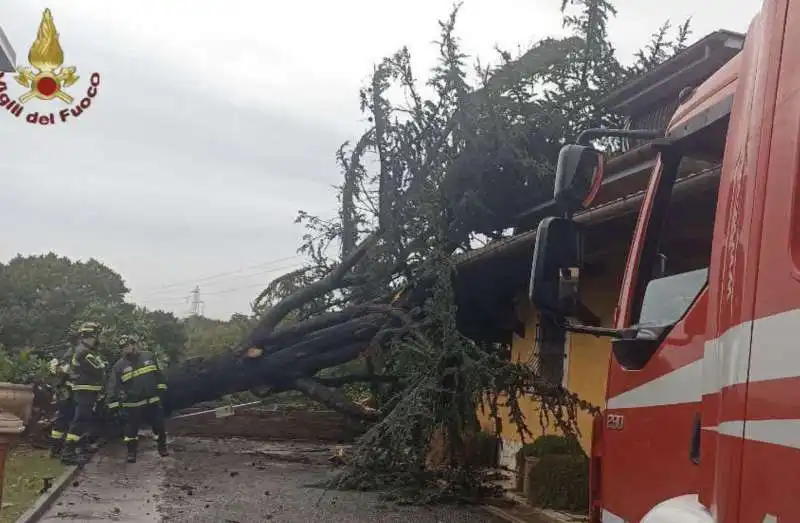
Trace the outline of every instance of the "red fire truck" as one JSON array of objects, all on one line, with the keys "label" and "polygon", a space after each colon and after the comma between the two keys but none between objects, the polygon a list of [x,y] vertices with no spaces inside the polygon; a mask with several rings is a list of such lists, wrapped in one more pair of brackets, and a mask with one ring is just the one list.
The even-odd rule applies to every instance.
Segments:
[{"label": "red fire truck", "polygon": [[[560,204],[564,215],[545,219],[539,225],[531,275],[530,298],[547,319],[542,326],[554,330],[588,333],[611,337],[612,355],[609,366],[606,410],[595,421],[591,459],[591,521],[607,523],[800,523],[800,0],[767,0],[750,25],[742,51],[706,82],[685,95],[666,132],[654,139],[659,153],[634,230],[613,325],[605,328],[577,323],[583,232],[572,216],[589,205],[602,180],[603,154],[588,143],[599,136],[649,136],[651,131],[590,130],[562,150],[556,174],[555,201]],[[720,164],[707,259],[670,270],[659,263],[661,234],[670,218],[670,205],[680,164],[687,158],[716,159]]]}]

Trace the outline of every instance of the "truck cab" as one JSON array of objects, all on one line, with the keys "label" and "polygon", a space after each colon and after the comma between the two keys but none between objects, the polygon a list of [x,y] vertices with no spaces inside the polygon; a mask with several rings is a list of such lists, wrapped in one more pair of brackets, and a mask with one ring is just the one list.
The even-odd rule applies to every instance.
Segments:
[{"label": "truck cab", "polygon": [[[742,52],[696,89],[687,94],[658,143],[659,155],[633,232],[613,326],[584,326],[575,321],[580,285],[582,231],[570,216],[590,204],[602,175],[603,154],[584,141],[562,149],[556,179],[555,200],[562,203],[563,215],[540,222],[531,275],[530,299],[549,319],[547,327],[611,337],[606,410],[596,421],[593,435],[591,485],[591,521],[618,523],[740,522],[751,523],[800,521],[800,358],[800,210],[800,67],[800,0],[767,0],[751,24]],[[680,176],[685,163],[704,163],[711,196],[701,208],[687,209],[678,204],[688,181]],[[688,213],[695,213],[695,247],[687,254],[671,255],[671,231],[686,229]],[[587,136],[622,135],[631,131],[595,130]]]}]

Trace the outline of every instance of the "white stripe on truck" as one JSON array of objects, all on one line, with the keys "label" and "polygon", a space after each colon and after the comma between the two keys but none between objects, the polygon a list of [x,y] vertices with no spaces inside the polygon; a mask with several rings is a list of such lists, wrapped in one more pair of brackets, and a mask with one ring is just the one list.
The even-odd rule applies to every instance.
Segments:
[{"label": "white stripe on truck", "polygon": [[[750,381],[755,382],[795,377],[800,377],[800,310],[796,309],[738,325],[731,328],[718,338],[705,343],[704,354],[702,358],[609,399],[606,407],[610,409],[624,409],[682,404],[700,402],[703,394],[715,394],[727,387],[746,383],[749,369]],[[750,356],[751,339],[754,349]]]}]

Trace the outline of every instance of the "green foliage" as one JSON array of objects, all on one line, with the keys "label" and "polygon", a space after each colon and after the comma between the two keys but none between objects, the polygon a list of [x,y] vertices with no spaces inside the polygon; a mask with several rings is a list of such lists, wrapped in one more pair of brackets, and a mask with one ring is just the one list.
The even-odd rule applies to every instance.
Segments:
[{"label": "green foliage", "polygon": [[[383,410],[387,414],[362,437],[353,460],[354,467],[339,478],[339,486],[358,489],[371,485],[393,486],[432,485],[436,475],[426,468],[426,458],[434,434],[443,434],[451,466],[446,472],[448,480],[459,483],[466,493],[474,493],[481,476],[471,472],[466,435],[479,431],[476,410],[485,397],[493,398],[492,415],[499,420],[496,399],[504,393],[514,401],[521,393],[539,395],[540,380],[528,366],[504,361],[493,346],[477,344],[461,335],[456,324],[456,309],[452,278],[455,268],[452,254],[466,239],[459,214],[450,205],[448,180],[463,151],[469,150],[469,91],[464,82],[463,59],[453,35],[456,9],[451,17],[441,24],[440,63],[432,72],[430,83],[435,89],[436,98],[422,101],[409,75],[408,55],[404,51],[385,61],[376,73],[379,77],[363,97],[376,120],[386,119],[382,134],[387,152],[396,151],[400,158],[388,162],[391,173],[384,182],[397,192],[390,211],[395,217],[386,224],[389,241],[401,246],[421,238],[426,240],[415,246],[410,274],[423,275],[432,283],[422,313],[426,326],[397,339],[383,356],[383,373],[404,377],[403,382],[383,396]],[[412,119],[388,121],[380,112],[393,109],[388,100],[375,98],[375,84],[386,92],[389,79],[395,79],[413,102]],[[570,418],[562,420],[565,430],[576,430],[574,410],[569,410]],[[562,412],[561,395],[555,395],[551,404],[554,411]],[[435,149],[414,146],[420,141]],[[541,65],[553,62],[541,57]],[[410,170],[407,174],[400,170],[403,165]]]},{"label": "green foliage", "polygon": [[0,346],[0,381],[14,383],[29,383],[37,379],[47,375],[47,360],[36,355],[33,351],[26,349],[12,352]]},{"label": "green foliage", "polygon": [[530,487],[528,491],[531,502],[540,507],[553,509],[584,512],[588,510],[589,494],[589,460],[584,456],[579,456],[559,454],[548,454],[541,457],[535,465],[531,468],[528,480]]},{"label": "green foliage", "polygon": [[[315,265],[300,268],[285,274],[271,281],[261,293],[257,296],[252,305],[254,315],[258,317],[283,298],[311,284],[321,278],[329,269],[323,252],[326,246],[318,245],[315,250],[306,250],[305,253],[315,261]],[[327,295],[311,301],[290,312],[282,321],[280,325],[286,325],[304,320],[311,316],[336,304],[338,299],[337,295]],[[321,224],[313,219],[313,223]]]},{"label": "green foliage", "polygon": [[151,311],[124,301],[128,291],[121,276],[108,267],[93,259],[86,262],[75,261],[50,253],[46,255],[24,257],[18,256],[6,264],[0,264],[0,345],[10,348],[4,354],[5,359],[19,359],[7,365],[13,375],[22,377],[33,363],[30,359],[45,360],[62,353],[71,342],[71,336],[77,326],[84,321],[94,321],[102,324],[101,349],[112,363],[119,357],[118,341],[123,334],[137,334],[145,348],[156,353],[165,364],[176,361],[183,349],[185,337],[182,325],[173,314],[162,311]]},{"label": "green foliage", "polygon": [[19,256],[0,266],[0,344],[10,347],[50,347],[62,344],[68,331],[75,323],[83,311],[97,303],[115,306],[123,303],[124,297],[128,291],[119,275],[94,259],[85,262],[75,261],[51,253],[46,255],[25,257]]},{"label": "green foliage", "polygon": [[677,34],[674,38],[670,38],[669,33],[672,27],[671,21],[667,21],[651,36],[651,40],[647,45],[636,53],[636,59],[629,71],[631,75],[638,75],[646,73],[652,70],[675,54],[685,49],[688,38],[691,33],[691,18],[684,21],[677,29]]},{"label": "green foliage", "polygon": [[149,347],[156,352],[163,355],[166,360],[169,364],[173,364],[177,362],[183,353],[187,338],[185,330],[182,324],[173,313],[158,310],[148,312],[149,322]]},{"label": "green foliage", "polygon": [[239,314],[234,314],[229,321],[224,321],[206,318],[201,316],[195,316],[185,319],[184,328],[186,339],[183,356],[187,358],[206,356],[223,352],[238,344],[252,329],[255,324],[252,318]]},{"label": "green foliage", "polygon": [[106,358],[112,363],[118,360],[121,355],[119,344],[120,338],[125,335],[135,335],[139,338],[142,349],[154,352],[163,366],[176,362],[183,351],[186,338],[183,327],[177,317],[170,313],[162,311],[152,311],[129,303],[109,304],[95,302],[80,313],[74,325],[87,321],[96,321],[103,326],[100,347]]},{"label": "green foliage", "polygon": [[3,496],[3,507],[0,513],[0,523],[12,523],[18,521],[25,511],[31,507],[40,497],[45,478],[58,478],[66,467],[60,461],[50,458],[48,450],[35,449],[21,443],[13,446],[7,456],[4,473]]},{"label": "green foliage", "polygon": [[545,435],[537,438],[534,442],[523,445],[519,452],[523,456],[538,457],[542,457],[546,455],[559,455],[586,456],[579,442],[576,438],[570,436],[552,435]]},{"label": "green foliage", "polygon": [[61,354],[72,342],[71,335],[83,321],[95,321],[102,325],[100,348],[106,358],[113,363],[120,357],[119,341],[122,335],[137,335],[144,349],[154,352],[164,366],[178,362],[184,356],[208,355],[228,348],[239,342],[254,326],[250,316],[235,315],[227,322],[198,317],[180,320],[172,313],[149,309],[124,301],[128,291],[121,276],[95,259],[87,262],[74,261],[51,253],[39,256],[18,256],[6,264],[0,264],[0,345],[9,348],[0,354],[0,363],[8,376],[20,379],[31,374],[27,369],[33,364],[30,358],[45,360]]}]

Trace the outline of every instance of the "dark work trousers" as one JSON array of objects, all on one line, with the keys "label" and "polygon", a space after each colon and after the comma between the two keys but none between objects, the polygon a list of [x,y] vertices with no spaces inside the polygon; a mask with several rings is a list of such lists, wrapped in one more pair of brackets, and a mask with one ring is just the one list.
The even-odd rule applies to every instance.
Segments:
[{"label": "dark work trousers", "polygon": [[126,416],[126,422],[124,434],[124,442],[132,444],[130,447],[135,448],[135,443],[138,439],[138,434],[141,424],[149,424],[157,435],[159,443],[166,443],[165,418],[163,408],[160,402],[150,404],[134,407],[124,407]]},{"label": "dark work trousers", "polygon": [[94,409],[98,393],[93,391],[73,391],[74,403],[74,415],[66,436],[67,445],[76,445],[82,438],[88,434],[95,420]]},{"label": "dark work trousers", "polygon": [[98,396],[94,404],[92,420],[88,432],[86,439],[86,444],[91,444],[96,443],[100,436],[104,431],[106,423],[106,413],[105,398],[98,395]]},{"label": "dark work trousers", "polygon": [[59,395],[57,401],[57,415],[50,434],[53,449],[56,453],[62,448],[67,432],[74,417],[75,410],[75,406],[71,390],[59,391]]}]

